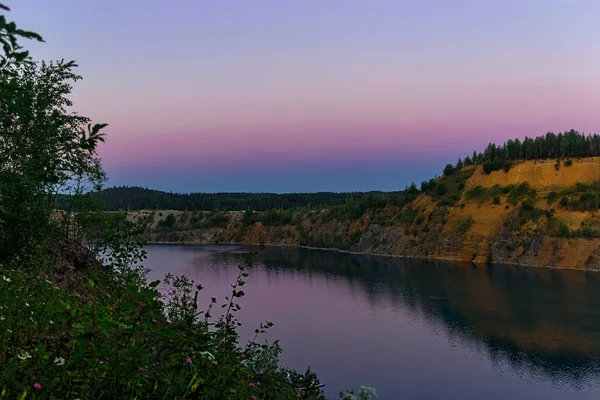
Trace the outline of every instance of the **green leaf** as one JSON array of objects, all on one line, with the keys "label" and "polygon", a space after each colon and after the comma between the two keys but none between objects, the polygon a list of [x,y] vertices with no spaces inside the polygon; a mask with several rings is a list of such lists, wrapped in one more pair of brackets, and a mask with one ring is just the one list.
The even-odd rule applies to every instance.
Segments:
[{"label": "green leaf", "polygon": [[38,34],[34,32],[26,31],[20,29],[16,29],[14,32],[15,35],[18,35],[24,38],[36,40],[42,42],[44,42],[43,38]]},{"label": "green leaf", "polygon": [[71,320],[71,316],[66,314],[64,315],[59,318],[59,322],[63,323],[68,321]]},{"label": "green leaf", "polygon": [[86,359],[87,364],[92,367],[96,366],[97,364],[97,360],[96,358],[92,358],[90,359]]},{"label": "green leaf", "polygon": [[174,332],[167,327],[165,326],[163,326],[162,333],[167,337],[171,339],[176,338],[177,336]]},{"label": "green leaf", "polygon": [[88,280],[88,285],[90,288],[94,288],[95,286],[95,284],[93,280],[91,279]]},{"label": "green leaf", "polygon": [[149,285],[149,287],[153,289],[157,287],[160,283],[160,280],[158,280],[151,282]]}]

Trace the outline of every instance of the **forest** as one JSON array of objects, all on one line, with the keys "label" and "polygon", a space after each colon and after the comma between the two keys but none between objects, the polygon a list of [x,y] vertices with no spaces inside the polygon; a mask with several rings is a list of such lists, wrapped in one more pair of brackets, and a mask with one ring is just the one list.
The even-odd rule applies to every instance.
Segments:
[{"label": "forest", "polygon": [[[105,189],[91,194],[91,198],[104,208],[110,211],[122,210],[161,209],[179,210],[226,211],[243,211],[247,210],[262,211],[274,209],[287,210],[302,207],[313,207],[320,208],[328,206],[342,205],[351,200],[358,201],[365,199],[370,195],[380,198],[389,198],[401,192],[364,192],[342,193],[323,192],[315,193],[289,193],[285,194],[263,193],[193,193],[185,194],[161,191],[138,187],[119,186]],[[63,196],[57,200],[57,208],[67,209],[68,197]]]},{"label": "forest", "polygon": [[503,168],[507,171],[511,165],[511,161],[522,160],[594,157],[600,156],[600,134],[585,134],[572,129],[567,132],[556,134],[552,132],[532,138],[526,136],[522,142],[519,138],[509,140],[501,145],[489,143],[483,152],[474,151],[472,155],[458,160],[455,165],[449,164],[444,168],[444,174],[447,175],[460,170],[465,166],[482,164],[486,173]]}]

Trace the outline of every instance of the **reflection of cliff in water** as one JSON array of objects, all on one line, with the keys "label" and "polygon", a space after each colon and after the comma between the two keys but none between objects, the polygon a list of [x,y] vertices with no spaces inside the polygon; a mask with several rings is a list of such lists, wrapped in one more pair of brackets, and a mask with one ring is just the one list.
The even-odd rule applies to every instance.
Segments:
[{"label": "reflection of cliff in water", "polygon": [[600,274],[570,271],[499,266],[483,267],[428,261],[372,257],[325,251],[282,248],[261,248],[253,258],[254,262],[261,264],[274,273],[282,267],[293,268],[310,273],[331,275],[345,278],[352,287],[361,287],[374,306],[395,298],[408,305],[410,309],[434,322],[441,321],[453,342],[461,342],[472,348],[483,349],[494,364],[507,364],[519,374],[563,384],[567,381],[574,387],[580,387],[600,375]]}]

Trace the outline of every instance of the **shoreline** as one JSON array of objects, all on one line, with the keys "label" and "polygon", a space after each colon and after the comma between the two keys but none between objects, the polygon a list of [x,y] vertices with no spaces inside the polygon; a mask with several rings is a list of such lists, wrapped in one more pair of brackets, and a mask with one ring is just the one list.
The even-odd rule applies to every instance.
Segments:
[{"label": "shoreline", "polygon": [[[487,266],[488,263],[477,262],[470,260],[461,259],[449,257],[422,257],[406,255],[400,255],[380,253],[359,252],[334,248],[324,248],[308,246],[283,244],[275,244],[271,243],[267,244],[251,243],[236,243],[230,242],[226,243],[204,242],[174,242],[162,241],[160,242],[148,241],[147,245],[170,245],[193,246],[227,245],[238,246],[248,246],[259,247],[264,246],[284,248],[289,248],[328,251],[357,255],[404,259],[455,262],[457,263],[470,264],[477,267]],[[588,272],[599,273],[600,269],[586,268],[577,268],[559,267],[547,265],[541,265],[511,262],[491,263],[493,264],[504,265],[516,267],[537,268],[541,268],[553,270],[562,270]]]}]

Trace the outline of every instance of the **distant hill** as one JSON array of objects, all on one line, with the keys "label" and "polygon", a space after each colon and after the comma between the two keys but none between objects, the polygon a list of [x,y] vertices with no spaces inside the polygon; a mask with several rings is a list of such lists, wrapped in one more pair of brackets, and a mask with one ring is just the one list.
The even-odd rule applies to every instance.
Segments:
[{"label": "distant hill", "polygon": [[164,209],[186,211],[184,210],[217,211],[242,211],[246,210],[263,211],[275,208],[286,210],[291,208],[306,207],[310,205],[316,207],[324,207],[344,204],[350,200],[361,200],[370,195],[387,199],[402,192],[361,192],[339,193],[328,192],[275,194],[271,193],[193,193],[185,194],[161,191],[138,187],[119,186],[105,189],[92,194],[92,198],[108,210],[112,211],[121,210],[151,210]]}]

